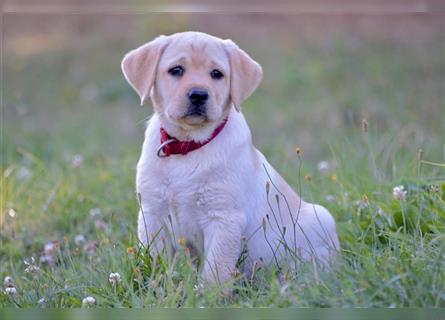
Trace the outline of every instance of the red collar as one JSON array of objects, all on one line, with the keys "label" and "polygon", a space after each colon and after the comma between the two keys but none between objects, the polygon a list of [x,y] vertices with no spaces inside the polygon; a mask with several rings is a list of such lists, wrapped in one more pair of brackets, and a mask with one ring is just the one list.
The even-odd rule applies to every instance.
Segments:
[{"label": "red collar", "polygon": [[158,157],[166,157],[177,154],[185,155],[190,152],[200,148],[208,143],[214,139],[222,130],[227,123],[228,117],[226,117],[223,121],[213,132],[209,139],[208,139],[203,142],[196,142],[192,140],[188,141],[180,141],[173,137],[168,134],[164,128],[160,127],[161,139],[161,145],[158,150]]}]

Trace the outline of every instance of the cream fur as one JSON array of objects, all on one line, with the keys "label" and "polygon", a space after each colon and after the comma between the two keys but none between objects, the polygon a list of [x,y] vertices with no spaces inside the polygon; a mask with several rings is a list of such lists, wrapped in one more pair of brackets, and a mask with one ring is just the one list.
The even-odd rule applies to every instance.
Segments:
[{"label": "cream fur", "polygon": [[[261,67],[231,41],[219,39],[202,33],[188,32],[165,37],[163,51],[149,63],[158,67],[150,83],[144,82],[138,68],[133,65],[133,71],[128,71],[123,61],[123,69],[127,79],[138,79],[145,88],[152,87],[151,96],[155,111],[147,126],[141,156],[137,166],[136,188],[141,197],[142,210],[138,219],[138,236],[143,244],[150,243],[153,255],[164,248],[169,252],[178,246],[178,240],[182,237],[193,244],[205,257],[203,276],[208,282],[223,282],[229,279],[242,248],[242,239],[249,239],[247,245],[249,254],[246,269],[256,261],[262,260],[266,264],[274,263],[275,259],[283,260],[290,255],[282,244],[283,238],[290,248],[306,261],[315,257],[326,261],[339,247],[334,219],[328,211],[321,206],[304,202],[281,177],[253,145],[250,131],[242,113],[235,110],[258,86],[262,75]],[[206,140],[214,129],[227,115],[229,120],[219,135],[207,145],[184,156],[176,154],[166,158],[158,158],[156,152],[160,144],[160,126],[164,127],[172,135],[180,139]],[[191,87],[199,85],[210,91],[209,119],[199,126],[192,126],[182,119],[185,92]],[[187,70],[182,79],[170,79],[165,70],[178,55]],[[224,81],[216,82],[206,74],[215,64],[224,71]],[[133,59],[148,61],[142,56]],[[286,199],[291,209],[291,213],[287,210]],[[279,198],[279,208],[275,198],[277,193]],[[144,94],[144,88],[135,90]],[[199,62],[192,60],[200,56]],[[138,72],[136,76],[127,72]],[[268,183],[269,194],[265,191]],[[134,88],[139,84],[131,83]]]}]

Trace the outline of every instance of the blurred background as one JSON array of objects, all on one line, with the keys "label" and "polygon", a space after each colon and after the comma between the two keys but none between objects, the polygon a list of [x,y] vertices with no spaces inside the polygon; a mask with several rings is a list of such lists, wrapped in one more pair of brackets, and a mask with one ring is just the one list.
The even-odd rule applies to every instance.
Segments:
[{"label": "blurred background", "polygon": [[[85,209],[97,205],[128,210],[133,220],[136,210],[134,199],[134,173],[143,138],[144,123],[152,111],[150,103],[141,108],[136,94],[126,82],[121,72],[120,63],[125,53],[159,35],[188,30],[202,31],[223,38],[231,38],[264,67],[264,80],[256,92],[244,103],[243,110],[252,131],[255,144],[292,185],[298,184],[296,147],[302,147],[305,171],[314,175],[320,162],[345,169],[344,176],[355,177],[368,170],[368,153],[361,126],[362,120],[366,118],[371,143],[378,162],[380,177],[391,179],[399,176],[398,167],[415,164],[418,149],[423,148],[425,158],[439,162],[444,162],[444,13],[441,1],[295,1],[245,3],[173,2],[160,4],[134,1],[16,1],[6,0],[3,4],[2,27],[3,79],[3,137],[1,165],[6,175],[14,172],[18,180],[6,195],[6,207],[18,208],[41,202],[44,209],[50,190],[61,190],[56,186],[62,175],[67,195],[74,194],[85,203]],[[19,183],[35,172],[39,168],[38,188],[32,188],[32,197],[24,198],[26,191]],[[121,203],[104,203],[104,197],[115,200],[124,196],[126,201]],[[49,210],[68,210],[65,202]],[[358,181],[350,179],[350,188],[359,187]],[[83,168],[72,174],[73,167]]]},{"label": "blurred background", "polygon": [[[412,153],[420,147],[437,160],[444,155],[439,137],[444,138],[444,15],[436,13],[415,13],[423,8],[413,0],[385,7],[374,0],[356,8],[341,2],[313,2],[311,6],[304,3],[281,3],[264,8],[273,12],[235,13],[236,7],[228,7],[227,12],[173,13],[148,13],[152,7],[129,2],[127,6],[121,1],[113,3],[101,1],[78,2],[73,6],[71,1],[5,1],[5,8],[13,12],[3,16],[3,46],[4,132],[7,143],[14,146],[8,153],[6,163],[15,159],[10,153],[16,148],[37,152],[36,148],[44,148],[44,158],[55,160],[62,156],[64,151],[87,155],[127,152],[136,152],[142,142],[143,119],[152,112],[150,104],[141,109],[136,95],[125,81],[120,70],[120,61],[126,52],[159,35],[188,30],[198,30],[235,41],[264,67],[264,80],[258,90],[244,105],[244,111],[253,132],[255,143],[270,156],[283,149],[288,151],[274,160],[286,164],[292,162],[295,145],[302,147],[310,162],[330,155],[329,146],[354,135],[363,119],[367,119],[371,133],[388,136],[387,147],[394,143]],[[170,9],[204,11],[206,6],[187,6],[179,1]],[[241,12],[256,9],[252,6],[239,8]]]}]

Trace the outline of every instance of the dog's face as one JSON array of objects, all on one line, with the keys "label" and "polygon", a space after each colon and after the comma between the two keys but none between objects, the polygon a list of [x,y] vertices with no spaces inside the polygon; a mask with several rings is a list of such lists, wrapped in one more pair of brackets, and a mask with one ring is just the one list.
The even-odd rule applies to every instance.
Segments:
[{"label": "dog's face", "polygon": [[164,114],[167,119],[184,127],[201,126],[207,122],[218,121],[229,106],[230,78],[230,63],[224,48],[222,41],[211,41],[210,38],[191,34],[172,39],[160,58],[153,89],[153,97],[157,111]]},{"label": "dog's face", "polygon": [[230,40],[222,40],[206,34],[197,32],[186,32],[167,36],[161,36],[150,42],[128,53],[122,63],[122,69],[126,78],[140,96],[142,104],[150,96],[156,112],[171,126],[176,126],[189,131],[198,130],[211,124],[218,124],[227,114],[232,104],[239,110],[241,104],[256,88],[262,79],[262,71],[260,66]]}]

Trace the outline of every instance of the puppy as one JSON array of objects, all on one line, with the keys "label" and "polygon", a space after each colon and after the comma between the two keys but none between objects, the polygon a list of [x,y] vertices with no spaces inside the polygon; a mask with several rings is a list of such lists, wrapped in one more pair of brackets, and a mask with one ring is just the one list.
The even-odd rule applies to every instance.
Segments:
[{"label": "puppy", "polygon": [[185,32],[157,38],[128,53],[122,61],[122,69],[126,79],[138,94],[143,105],[150,97],[155,111],[148,123],[140,159],[137,166],[136,185],[141,207],[138,220],[138,236],[143,245],[148,245],[152,254],[159,254],[164,250],[170,254],[183,242],[191,243],[205,258],[202,274],[204,279],[212,283],[227,281],[234,270],[243,248],[247,248],[248,256],[245,264],[245,272],[257,261],[267,264],[285,262],[287,258],[307,260],[314,258],[326,261],[339,247],[334,219],[324,207],[303,201],[273,168],[253,145],[250,131],[243,115],[240,111],[242,102],[252,94],[262,80],[262,67],[230,40],[224,40],[199,32]]}]

